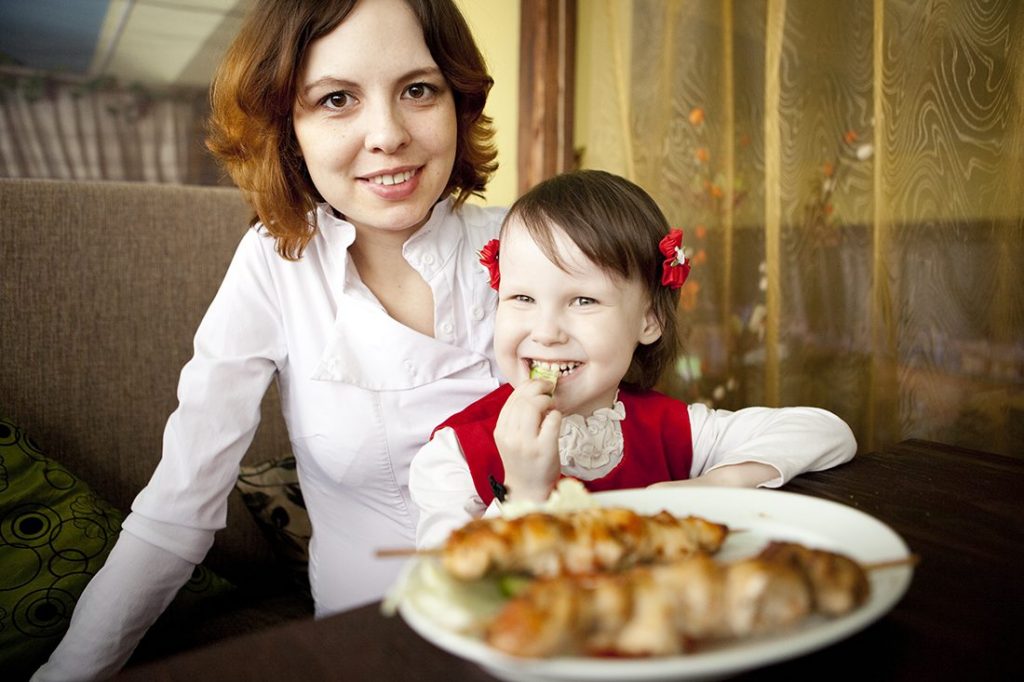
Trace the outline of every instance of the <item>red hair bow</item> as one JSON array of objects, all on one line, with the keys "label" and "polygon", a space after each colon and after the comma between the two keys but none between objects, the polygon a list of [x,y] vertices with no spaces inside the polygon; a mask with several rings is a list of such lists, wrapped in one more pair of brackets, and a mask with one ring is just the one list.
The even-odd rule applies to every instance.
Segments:
[{"label": "red hair bow", "polygon": [[499,260],[499,239],[491,239],[478,253],[479,261],[487,269],[489,276],[489,284],[494,290],[498,290],[500,281]]},{"label": "red hair bow", "polygon": [[683,232],[678,229],[671,229],[667,235],[659,242],[659,249],[665,257],[661,281],[662,285],[675,289],[680,288],[685,282],[690,272],[691,266],[683,251],[682,242]]}]

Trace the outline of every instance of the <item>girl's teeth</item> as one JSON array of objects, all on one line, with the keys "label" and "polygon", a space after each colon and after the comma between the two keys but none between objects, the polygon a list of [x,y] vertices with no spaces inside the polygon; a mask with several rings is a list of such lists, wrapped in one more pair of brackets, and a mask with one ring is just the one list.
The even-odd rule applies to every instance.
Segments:
[{"label": "girl's teeth", "polygon": [[413,177],[414,171],[411,170],[395,174],[383,174],[369,179],[371,183],[381,185],[391,185],[400,184],[407,181]]},{"label": "girl's teeth", "polygon": [[560,375],[564,376],[569,374],[577,368],[581,363],[575,362],[552,362],[533,360],[531,363],[531,369],[536,368],[545,371],[557,371]]}]

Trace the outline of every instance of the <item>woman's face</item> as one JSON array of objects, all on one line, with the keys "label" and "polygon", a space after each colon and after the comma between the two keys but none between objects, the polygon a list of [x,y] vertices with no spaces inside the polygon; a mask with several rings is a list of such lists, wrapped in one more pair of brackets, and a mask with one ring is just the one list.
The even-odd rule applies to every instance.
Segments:
[{"label": "woman's face", "polygon": [[411,234],[425,222],[449,180],[455,157],[457,131],[454,101],[450,88],[427,48],[419,21],[404,0],[360,0],[348,17],[331,32],[311,44],[300,67],[297,85],[297,99],[293,109],[294,128],[310,177],[325,200],[361,231],[374,230]]}]

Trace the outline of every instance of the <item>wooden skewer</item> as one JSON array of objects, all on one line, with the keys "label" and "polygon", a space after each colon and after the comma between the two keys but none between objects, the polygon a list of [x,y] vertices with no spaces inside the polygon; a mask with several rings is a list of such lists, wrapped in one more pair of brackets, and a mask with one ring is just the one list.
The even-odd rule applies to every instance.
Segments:
[{"label": "wooden skewer", "polygon": [[910,554],[905,557],[898,559],[862,564],[863,571],[872,571],[904,566],[914,566],[920,561],[920,557],[915,554]]},{"label": "wooden skewer", "polygon": [[382,548],[376,550],[375,555],[378,558],[397,558],[415,556],[436,556],[441,554],[443,550],[439,548],[435,549],[417,549],[413,547],[405,548]]}]

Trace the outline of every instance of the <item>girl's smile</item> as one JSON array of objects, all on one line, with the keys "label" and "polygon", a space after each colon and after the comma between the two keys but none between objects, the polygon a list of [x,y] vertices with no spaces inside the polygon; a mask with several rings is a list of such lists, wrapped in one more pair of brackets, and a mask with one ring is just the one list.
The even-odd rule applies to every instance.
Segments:
[{"label": "girl's smile", "polygon": [[539,369],[543,371],[552,371],[557,372],[560,381],[574,373],[574,372],[585,363],[574,361],[550,361],[534,359],[527,359],[529,370]]}]

